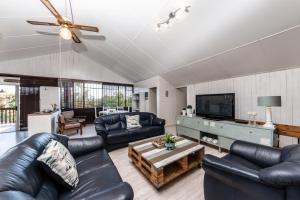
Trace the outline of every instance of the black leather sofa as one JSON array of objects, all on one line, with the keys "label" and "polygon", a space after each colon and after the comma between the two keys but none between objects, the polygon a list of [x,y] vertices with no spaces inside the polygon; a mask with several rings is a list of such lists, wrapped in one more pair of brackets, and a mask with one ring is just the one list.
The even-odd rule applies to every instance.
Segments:
[{"label": "black leather sofa", "polygon": [[[99,136],[89,138],[77,139],[69,139],[64,136],[53,134],[41,133],[32,136],[9,150],[0,158],[0,199],[7,200],[54,200],[58,199],[63,200],[77,200],[81,199],[96,200],[110,200],[114,199],[123,200],[133,200],[133,191],[131,187],[128,183],[123,182],[117,170],[105,149],[102,148],[103,142],[102,138]],[[63,189],[54,182],[44,172],[36,158],[40,155],[47,144],[51,139],[58,140],[67,147],[76,160],[79,179],[79,183],[77,187],[71,191]]]},{"label": "black leather sofa", "polygon": [[293,145],[285,147],[281,149],[277,149],[265,146],[239,141],[235,141],[231,147],[230,153],[222,158],[220,158],[210,155],[206,155],[203,160],[203,167],[205,171],[204,182],[204,191],[206,200],[283,200],[300,200],[300,145]]},{"label": "black leather sofa", "polygon": [[[95,127],[97,134],[101,136],[104,140],[104,144],[105,148],[109,151],[119,148],[127,146],[129,142],[135,141],[164,134],[165,132],[164,126],[165,124],[165,120],[157,118],[155,114],[144,112],[134,112],[130,113],[114,114],[102,116],[96,119],[95,120]],[[131,129],[127,129],[126,119],[126,115],[140,115],[140,123],[142,127],[138,128]]]}]

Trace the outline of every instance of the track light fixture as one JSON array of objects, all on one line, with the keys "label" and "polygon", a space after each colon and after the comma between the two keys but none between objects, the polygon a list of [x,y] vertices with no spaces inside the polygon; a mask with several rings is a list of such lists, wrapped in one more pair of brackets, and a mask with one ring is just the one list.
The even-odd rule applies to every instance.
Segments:
[{"label": "track light fixture", "polygon": [[159,31],[163,29],[171,27],[174,23],[176,21],[182,18],[188,13],[190,12],[190,7],[192,6],[184,6],[186,7],[179,8],[175,10],[170,13],[169,14],[168,19],[164,21],[159,23],[156,25],[157,31]]}]

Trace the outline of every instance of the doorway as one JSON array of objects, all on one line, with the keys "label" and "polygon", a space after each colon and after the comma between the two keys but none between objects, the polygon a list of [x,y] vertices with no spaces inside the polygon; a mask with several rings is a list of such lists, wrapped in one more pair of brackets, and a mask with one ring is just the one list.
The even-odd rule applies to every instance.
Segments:
[{"label": "doorway", "polygon": [[186,108],[187,104],[187,87],[180,87],[182,88],[177,88],[176,91],[176,110],[177,114],[180,114],[183,108]]},{"label": "doorway", "polygon": [[19,116],[18,112],[19,96],[19,86],[17,85],[4,84],[0,84],[0,133],[14,132],[18,130],[19,128]]},{"label": "doorway", "polygon": [[150,88],[149,91],[149,112],[153,113],[157,115],[157,89],[155,86],[154,88]]}]

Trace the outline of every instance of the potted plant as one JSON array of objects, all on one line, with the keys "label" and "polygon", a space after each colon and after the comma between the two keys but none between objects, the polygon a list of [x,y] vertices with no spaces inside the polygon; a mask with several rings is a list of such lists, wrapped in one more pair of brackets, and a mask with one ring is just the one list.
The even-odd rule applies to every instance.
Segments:
[{"label": "potted plant", "polygon": [[186,114],[186,108],[183,108],[182,111],[182,115],[185,116]]},{"label": "potted plant", "polygon": [[171,150],[175,149],[176,137],[174,135],[167,133],[165,134],[163,139],[165,143],[165,147],[167,150]]},{"label": "potted plant", "polygon": [[187,108],[187,115],[189,115],[189,116],[193,114],[192,106],[190,105],[188,105]]}]

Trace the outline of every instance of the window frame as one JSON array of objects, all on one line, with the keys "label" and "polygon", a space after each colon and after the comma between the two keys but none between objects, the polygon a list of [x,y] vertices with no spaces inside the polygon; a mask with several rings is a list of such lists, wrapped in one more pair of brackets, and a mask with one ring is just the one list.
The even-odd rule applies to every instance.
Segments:
[{"label": "window frame", "polygon": [[[107,82],[91,81],[85,80],[65,79],[60,79],[59,82],[60,91],[61,99],[61,109],[63,110],[78,109],[86,109],[106,107],[107,103],[105,101],[104,103],[104,98],[103,98],[105,94],[109,94],[110,97],[113,97],[109,91],[109,87],[113,87],[113,86],[117,87],[116,94],[117,98],[118,96],[117,102],[117,106],[125,107],[130,108],[132,107],[132,102],[129,102],[128,99],[133,96],[134,90],[134,86],[130,84],[112,83]],[[90,84],[99,84],[101,85],[99,89],[101,90],[100,101],[96,100],[94,101],[99,105],[94,105],[94,107],[87,106],[86,104],[90,104],[86,102],[87,97],[85,96],[89,96],[86,91],[87,88],[91,88],[92,87],[87,87],[85,86]],[[81,83],[83,84],[82,89],[83,87],[82,94],[82,107],[76,107],[75,90],[75,84],[77,83]],[[123,100],[120,100],[120,88],[122,88],[123,96],[122,95]],[[124,102],[124,106],[120,104]],[[99,99],[99,96],[97,96],[96,99]],[[68,96],[70,93],[72,97]],[[69,94],[65,94],[66,91]],[[98,88],[94,88],[92,89],[96,89]],[[95,92],[98,93],[100,92]]]}]

